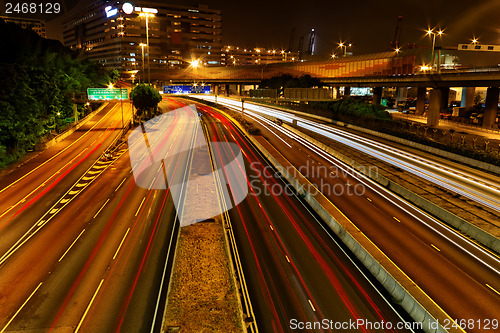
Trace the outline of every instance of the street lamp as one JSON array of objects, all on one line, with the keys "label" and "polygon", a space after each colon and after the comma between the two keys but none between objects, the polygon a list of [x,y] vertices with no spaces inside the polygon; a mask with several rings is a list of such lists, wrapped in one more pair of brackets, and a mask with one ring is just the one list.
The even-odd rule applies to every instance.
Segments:
[{"label": "street lamp", "polygon": [[342,48],[344,49],[343,54],[344,58],[346,55],[346,44],[345,46],[344,42],[341,42],[338,44],[341,49],[342,52]]},{"label": "street lamp", "polygon": [[[122,91],[121,84],[119,88],[120,90],[120,96],[119,96],[121,108],[121,113],[122,125],[122,129],[124,129],[124,122],[123,105]],[[111,82],[108,86],[108,87],[110,90],[113,89],[113,85]]]},{"label": "street lamp", "polygon": [[150,59],[149,40],[149,36],[148,18],[156,16],[152,13],[146,12],[142,12],[138,15],[141,17],[143,17],[145,18],[146,28],[146,42],[148,58],[147,60],[148,66],[148,84],[150,84]]},{"label": "street lamp", "polygon": [[[439,30],[438,32],[434,32],[432,29],[428,29],[427,31],[427,35],[429,35],[432,39],[432,59],[431,66],[434,67],[435,63],[435,49],[436,37],[437,35],[442,36],[443,32],[443,30]],[[439,51],[438,66],[437,70],[440,72],[440,49]]]},{"label": "street lamp", "polygon": [[144,63],[144,47],[147,45],[143,43],[140,43],[139,46],[140,46],[142,50],[141,55],[142,53],[142,70],[141,79],[142,79],[145,72]]}]

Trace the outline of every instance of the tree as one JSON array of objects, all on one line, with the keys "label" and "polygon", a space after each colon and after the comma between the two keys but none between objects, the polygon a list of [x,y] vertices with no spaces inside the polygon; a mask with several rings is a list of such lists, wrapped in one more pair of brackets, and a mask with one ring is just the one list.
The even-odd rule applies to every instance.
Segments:
[{"label": "tree", "polygon": [[131,91],[130,96],[133,102],[133,104],[137,109],[137,115],[142,118],[143,113],[145,114],[145,118],[147,119],[152,117],[152,109],[155,108],[162,99],[162,98],[158,91],[153,88],[152,86],[144,84],[139,84]]},{"label": "tree", "polygon": [[116,69],[112,69],[114,70],[109,71],[108,75],[110,79],[111,83],[113,83],[117,82],[120,76],[120,74],[118,70]]}]

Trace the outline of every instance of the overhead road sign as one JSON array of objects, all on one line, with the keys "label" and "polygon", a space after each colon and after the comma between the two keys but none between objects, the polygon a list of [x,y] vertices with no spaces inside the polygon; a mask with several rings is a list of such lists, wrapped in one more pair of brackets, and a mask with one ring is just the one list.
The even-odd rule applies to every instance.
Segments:
[{"label": "overhead road sign", "polygon": [[120,100],[128,99],[128,90],[126,89],[114,88],[111,89],[107,88],[89,88],[87,89],[88,99],[91,100]]}]

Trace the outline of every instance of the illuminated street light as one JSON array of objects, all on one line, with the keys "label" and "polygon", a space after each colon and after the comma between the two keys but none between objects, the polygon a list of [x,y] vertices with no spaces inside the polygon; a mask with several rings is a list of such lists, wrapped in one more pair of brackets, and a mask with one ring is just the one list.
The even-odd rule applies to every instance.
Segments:
[{"label": "illuminated street light", "polygon": [[330,56],[334,59],[336,58],[336,54],[335,53]]},{"label": "illuminated street light", "polygon": [[141,47],[142,51],[142,69],[141,80],[143,76],[145,71],[144,64],[144,47],[147,45],[143,43],[140,43],[139,46]]},{"label": "illuminated street light", "polygon": [[473,45],[474,44],[477,44],[478,42],[478,40],[475,36],[472,40]]},{"label": "illuminated street light", "polygon": [[338,44],[342,51],[343,48],[343,56],[345,57],[347,54],[347,47],[352,47],[352,43],[350,43],[346,45],[346,43],[341,41]]},{"label": "illuminated street light", "polygon": [[200,60],[196,59],[197,60],[194,60],[190,63],[193,68],[198,68],[200,65]]},{"label": "illuminated street light", "polygon": [[[432,39],[432,60],[431,64],[432,68],[434,68],[435,62],[435,50],[436,36],[438,35],[441,37],[443,34],[443,30],[440,29],[438,32],[434,32],[432,29],[428,29],[426,32]],[[439,50],[438,59],[438,66],[437,71],[440,72],[440,58],[441,50]]]},{"label": "illuminated street light", "polygon": [[139,16],[145,18],[146,28],[146,43],[148,58],[147,56],[148,72],[148,84],[150,84],[150,59],[149,40],[149,30],[148,21],[150,17],[155,17],[155,15],[154,14],[150,12],[145,12],[143,11],[139,13]]},{"label": "illuminated street light", "polygon": [[396,54],[399,54],[401,51],[401,49],[399,48],[397,48],[394,50]]}]

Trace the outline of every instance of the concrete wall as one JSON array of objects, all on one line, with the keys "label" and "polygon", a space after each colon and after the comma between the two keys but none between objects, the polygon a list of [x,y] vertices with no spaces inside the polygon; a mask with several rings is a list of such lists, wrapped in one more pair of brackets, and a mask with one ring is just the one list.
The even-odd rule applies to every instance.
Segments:
[{"label": "concrete wall", "polygon": [[87,116],[82,120],[78,123],[67,130],[49,141],[45,143],[39,144],[36,145],[36,150],[40,151],[49,148],[62,141],[72,134],[77,130],[84,125],[98,113],[106,106],[110,103],[103,103],[100,107]]}]

